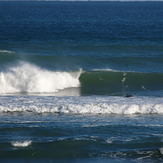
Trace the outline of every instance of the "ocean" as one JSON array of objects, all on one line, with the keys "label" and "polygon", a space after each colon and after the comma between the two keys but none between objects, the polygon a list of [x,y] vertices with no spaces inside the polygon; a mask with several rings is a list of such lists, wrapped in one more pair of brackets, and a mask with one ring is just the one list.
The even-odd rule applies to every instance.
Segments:
[{"label": "ocean", "polygon": [[163,2],[67,2],[33,1],[1,1],[0,4],[0,162],[5,163],[33,162],[40,163],[44,162],[89,163],[100,163],[107,162],[116,163],[120,162],[125,163],[159,163],[163,162],[163,9]]}]

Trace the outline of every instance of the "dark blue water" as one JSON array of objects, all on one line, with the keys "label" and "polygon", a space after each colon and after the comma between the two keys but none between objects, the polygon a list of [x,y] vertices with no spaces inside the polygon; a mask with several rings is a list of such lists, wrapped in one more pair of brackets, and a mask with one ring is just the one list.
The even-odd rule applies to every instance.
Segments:
[{"label": "dark blue water", "polygon": [[162,134],[163,95],[163,2],[42,2],[34,2],[0,2],[0,114],[0,146],[2,147],[0,151],[0,161],[5,162],[121,162],[163,162],[163,132]]},{"label": "dark blue water", "polygon": [[162,6],[162,2],[145,2],[141,3],[137,2],[133,3],[105,2],[44,2],[1,2],[1,41],[13,42],[17,41],[19,42],[23,41],[24,42],[37,41],[42,42],[46,41],[53,42],[51,41],[57,42],[64,41],[62,42],[78,41],[78,43],[84,42],[97,43],[130,43],[138,43],[147,44],[151,43],[161,45],[162,43]]}]

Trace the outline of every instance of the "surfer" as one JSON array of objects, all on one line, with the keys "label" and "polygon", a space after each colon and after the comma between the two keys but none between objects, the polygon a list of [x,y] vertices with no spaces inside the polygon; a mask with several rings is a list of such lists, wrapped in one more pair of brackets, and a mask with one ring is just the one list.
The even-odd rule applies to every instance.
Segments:
[{"label": "surfer", "polygon": [[125,97],[130,98],[128,97],[133,97],[133,95],[127,94],[123,97]]}]

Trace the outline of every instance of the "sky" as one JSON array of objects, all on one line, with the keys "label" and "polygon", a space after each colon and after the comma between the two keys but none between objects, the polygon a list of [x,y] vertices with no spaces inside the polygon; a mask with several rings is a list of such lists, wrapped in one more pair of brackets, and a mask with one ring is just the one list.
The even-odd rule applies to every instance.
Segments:
[{"label": "sky", "polygon": [[129,1],[133,2],[138,1],[163,1],[163,0],[0,0],[1,1],[121,1],[121,2],[125,1]]},{"label": "sky", "polygon": [[163,0],[0,0],[1,1],[123,1],[121,2],[126,1],[132,1],[130,2],[134,1],[132,2],[137,1],[163,1]]}]

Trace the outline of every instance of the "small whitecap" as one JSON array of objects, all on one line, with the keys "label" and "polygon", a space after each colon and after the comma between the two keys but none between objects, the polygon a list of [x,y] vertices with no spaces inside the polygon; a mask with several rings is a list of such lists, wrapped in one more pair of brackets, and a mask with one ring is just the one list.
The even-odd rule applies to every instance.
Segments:
[{"label": "small whitecap", "polygon": [[10,54],[15,53],[14,51],[4,50],[0,50],[0,53],[6,53]]},{"label": "small whitecap", "polygon": [[11,146],[18,147],[26,147],[32,144],[32,141],[23,141],[21,142],[18,141],[10,143],[13,145]]},{"label": "small whitecap", "polygon": [[106,143],[111,144],[114,142],[110,139],[108,139],[107,138]]},{"label": "small whitecap", "polygon": [[163,148],[161,148],[159,149],[161,154],[163,155]]}]

